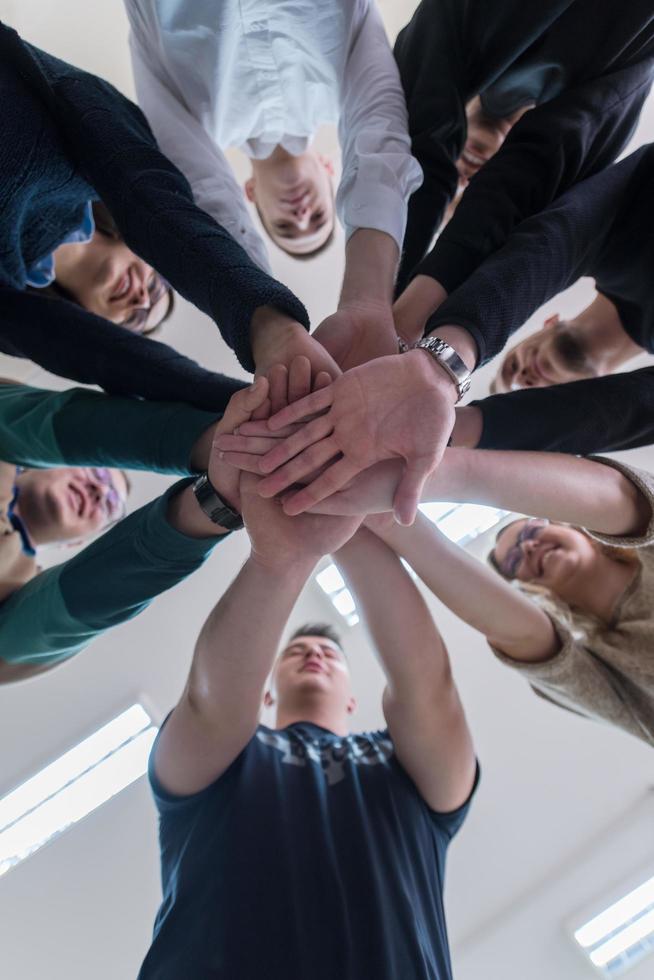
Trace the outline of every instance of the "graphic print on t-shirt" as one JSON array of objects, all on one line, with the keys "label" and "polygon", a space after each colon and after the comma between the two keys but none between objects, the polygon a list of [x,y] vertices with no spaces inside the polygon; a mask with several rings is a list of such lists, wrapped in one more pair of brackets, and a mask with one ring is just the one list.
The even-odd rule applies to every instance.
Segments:
[{"label": "graphic print on t-shirt", "polygon": [[331,738],[324,745],[315,740],[309,741],[290,736],[285,732],[267,731],[259,729],[255,735],[261,742],[276,749],[282,753],[282,763],[303,767],[307,766],[307,761],[320,765],[329,787],[345,779],[344,761],[349,759],[357,765],[368,765],[385,764],[393,753],[393,744],[389,737],[374,740],[358,735],[353,735],[340,739]]}]

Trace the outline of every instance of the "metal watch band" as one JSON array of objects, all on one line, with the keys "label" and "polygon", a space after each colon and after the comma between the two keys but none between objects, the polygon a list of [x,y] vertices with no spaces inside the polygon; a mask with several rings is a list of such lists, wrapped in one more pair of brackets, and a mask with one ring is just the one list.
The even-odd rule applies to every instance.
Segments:
[{"label": "metal watch band", "polygon": [[440,338],[433,336],[419,341],[413,348],[421,348],[429,352],[440,365],[450,376],[456,385],[459,401],[469,389],[471,382],[471,371],[451,346]]},{"label": "metal watch band", "polygon": [[193,485],[193,492],[203,512],[209,517],[212,522],[229,530],[237,530],[243,527],[244,523],[241,515],[228,505],[213,486],[205,472],[197,478]]}]

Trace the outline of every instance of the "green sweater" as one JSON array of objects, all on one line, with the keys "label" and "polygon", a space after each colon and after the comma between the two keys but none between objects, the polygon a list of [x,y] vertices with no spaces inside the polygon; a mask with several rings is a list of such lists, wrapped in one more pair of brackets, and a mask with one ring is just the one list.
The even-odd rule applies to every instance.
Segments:
[{"label": "green sweater", "polygon": [[155,596],[177,584],[200,567],[220,538],[192,539],[173,528],[166,519],[167,500],[188,484],[191,471],[189,455],[195,441],[219,416],[181,404],[130,400],[79,389],[56,393],[14,384],[1,384],[0,389],[0,460],[30,467],[81,466],[127,467],[185,476],[160,497],[126,517],[68,561],[38,574],[0,605],[0,658],[8,662],[41,665],[52,664],[78,653],[98,634],[140,613]]}]

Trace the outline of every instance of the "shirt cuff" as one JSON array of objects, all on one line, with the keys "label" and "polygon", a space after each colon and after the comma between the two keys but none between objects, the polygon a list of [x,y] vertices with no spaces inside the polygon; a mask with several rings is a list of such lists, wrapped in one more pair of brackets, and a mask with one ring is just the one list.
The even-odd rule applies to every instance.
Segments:
[{"label": "shirt cuff", "polygon": [[407,202],[402,194],[396,189],[378,186],[369,186],[363,191],[351,194],[339,207],[339,216],[344,227],[347,242],[354,232],[360,229],[369,229],[386,233],[393,238],[401,251],[407,220]]},{"label": "shirt cuff", "polygon": [[413,271],[412,276],[421,275],[426,275],[437,280],[444,288],[449,295],[471,275],[482,261],[483,256],[478,249],[461,243],[451,242],[441,236],[432,250]]},{"label": "shirt cuff", "polygon": [[590,537],[609,546],[637,548],[654,544],[654,475],[630,466],[615,460],[600,456],[591,455],[588,458],[596,462],[601,463],[619,471],[640,490],[647,500],[650,506],[650,519],[644,534],[637,536],[623,536],[602,534],[585,528]]},{"label": "shirt cuff", "polygon": [[152,560],[169,568],[177,566],[188,566],[188,573],[199,567],[217,544],[228,537],[231,532],[227,531],[221,535],[214,535],[203,538],[190,537],[173,527],[167,519],[167,511],[169,500],[194,482],[194,478],[187,478],[176,483],[157,499],[148,510],[140,529],[143,544]]},{"label": "shirt cuff", "polygon": [[530,681],[538,681],[555,685],[559,684],[567,678],[573,668],[569,662],[575,655],[577,643],[573,634],[569,628],[544,610],[551,622],[560,644],[559,650],[545,661],[519,661],[509,656],[489,643],[492,652],[503,664],[517,671]]}]

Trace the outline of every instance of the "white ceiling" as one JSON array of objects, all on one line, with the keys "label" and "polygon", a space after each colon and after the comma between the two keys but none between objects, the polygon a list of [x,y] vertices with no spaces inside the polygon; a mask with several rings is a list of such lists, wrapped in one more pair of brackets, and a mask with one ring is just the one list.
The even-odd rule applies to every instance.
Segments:
[{"label": "white ceiling", "polygon": [[[460,962],[467,980],[530,980],[507,935],[521,911],[532,908],[531,933],[548,938],[538,951],[541,959],[552,956],[552,968],[541,975],[560,980],[591,980],[586,967],[570,953],[561,923],[571,912],[564,873],[575,867],[589,840],[601,834],[641,799],[652,782],[652,755],[636,741],[555,710],[534,697],[521,680],[494,661],[482,639],[430,598],[430,603],[448,644],[478,746],[484,777],[469,819],[450,856],[447,902],[455,965]],[[114,980],[135,975],[146,947],[159,897],[155,814],[143,779],[0,881],[0,940],[4,976],[13,980]],[[159,720],[176,700],[185,678],[195,637],[209,609],[225,589],[246,553],[247,541],[242,534],[221,545],[203,569],[139,617],[96,642],[86,654],[48,676],[14,687],[0,688],[0,794],[135,699],[141,699]],[[92,4],[79,0],[0,0],[0,17],[21,30],[33,42],[106,77],[129,94],[132,90],[123,8],[119,0]],[[334,307],[342,268],[340,243],[307,267],[277,252],[272,257],[274,272],[306,301],[315,324]],[[182,301],[163,338],[209,367],[243,375],[210,321]],[[360,705],[355,723],[362,728],[378,726],[381,678],[361,626],[346,631]],[[569,316],[590,296],[590,283],[583,281],[531,320],[528,330],[555,308]],[[1,373],[53,387],[67,386],[32,365],[6,358],[0,364]],[[326,597],[311,583],[297,606],[296,620],[333,615]],[[391,34],[408,19],[415,3],[387,0],[380,4]],[[133,507],[150,498],[169,481],[150,474],[136,477]],[[604,878],[616,878],[615,863],[603,865],[600,852],[583,901],[590,900]],[[654,135],[654,106],[650,99],[636,141],[643,143]],[[488,936],[497,936],[493,965],[472,954]],[[644,449],[621,456],[654,469],[654,450]],[[474,396],[486,392],[489,368],[476,374]],[[643,862],[654,857],[654,839],[642,835]],[[629,856],[625,876],[639,863],[639,846]],[[333,132],[320,134],[324,149],[334,150]],[[547,881],[549,901],[535,901]]]}]

